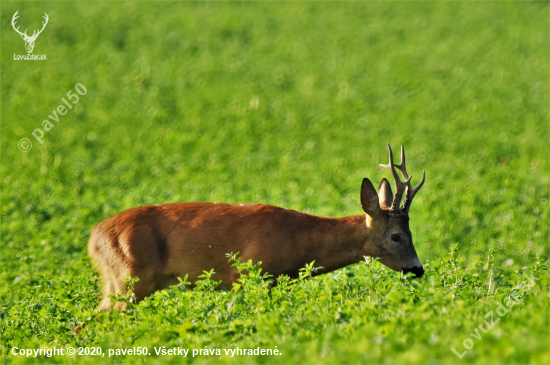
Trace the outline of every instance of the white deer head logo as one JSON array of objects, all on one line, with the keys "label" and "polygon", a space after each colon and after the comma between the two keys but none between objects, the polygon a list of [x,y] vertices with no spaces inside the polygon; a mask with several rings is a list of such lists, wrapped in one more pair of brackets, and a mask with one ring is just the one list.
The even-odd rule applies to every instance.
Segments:
[{"label": "white deer head logo", "polygon": [[42,23],[43,25],[42,29],[39,31],[34,30],[33,35],[29,37],[26,33],[27,29],[23,32],[19,32],[19,27],[16,28],[16,20],[19,16],[18,17],[18,12],[17,10],[13,17],[11,23],[14,30],[21,35],[22,39],[25,41],[25,45],[27,52],[28,53],[32,53],[34,46],[36,40],[39,34],[43,31],[47,24],[49,19],[46,13],[44,17],[45,21],[45,22]]}]

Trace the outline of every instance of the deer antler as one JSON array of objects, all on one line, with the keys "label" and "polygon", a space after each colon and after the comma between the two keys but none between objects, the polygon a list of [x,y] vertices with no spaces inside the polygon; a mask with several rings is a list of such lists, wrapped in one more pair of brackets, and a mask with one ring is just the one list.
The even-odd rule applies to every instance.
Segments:
[{"label": "deer antler", "polygon": [[45,16],[43,17],[45,20],[45,22],[42,22],[43,26],[41,30],[37,32],[36,30],[34,31],[32,36],[29,38],[36,39],[40,33],[44,30],[47,24],[49,19],[46,13],[45,12]]},{"label": "deer antler", "polygon": [[11,24],[14,30],[22,36],[28,37],[25,29],[25,32],[23,33],[19,31],[19,27],[16,28],[16,20],[19,16],[18,15],[18,11],[16,11],[12,18]]},{"label": "deer antler", "polygon": [[[406,162],[404,148],[405,147],[401,146],[401,163],[397,165],[393,163],[393,155],[389,143],[388,146],[390,161],[389,165],[379,165],[386,168],[392,173],[392,174],[396,182],[396,192],[391,207],[390,214],[399,215],[408,215],[409,210],[413,199],[416,194],[425,182],[425,172],[424,170],[422,179],[416,187],[412,188],[411,183],[412,174],[410,177],[406,170]],[[401,182],[394,166],[399,169],[405,181]],[[399,210],[399,205],[404,192],[406,192],[402,207]]]},{"label": "deer antler", "polygon": [[394,167],[395,165],[393,161],[393,154],[390,146],[388,143],[389,159],[389,164],[387,165],[380,164],[380,166],[386,168],[391,172],[396,184],[396,190],[392,204],[390,212],[395,213],[399,213],[399,207],[403,193],[404,193],[407,186],[410,182],[410,177],[405,177],[404,175],[405,181],[403,182],[401,181]]},{"label": "deer antler", "polygon": [[19,18],[18,14],[18,10],[17,12],[13,15],[11,23],[14,30],[26,39],[33,40],[35,40],[38,36],[45,28],[49,20],[49,19],[46,12],[44,17],[45,21],[46,22],[42,22],[43,26],[41,30],[39,31],[35,30],[33,31],[33,35],[29,37],[26,33],[27,29],[23,33],[19,31],[19,27],[16,27],[16,19]]},{"label": "deer antler", "polygon": [[413,188],[412,187],[410,182],[410,178],[407,173],[406,169],[404,148],[405,147],[401,146],[401,164],[396,166],[400,171],[404,179],[409,179],[407,186],[407,193],[404,200],[402,209],[403,213],[408,214],[409,209],[413,198],[423,185],[425,181],[425,171],[423,171],[423,176],[420,182]]}]

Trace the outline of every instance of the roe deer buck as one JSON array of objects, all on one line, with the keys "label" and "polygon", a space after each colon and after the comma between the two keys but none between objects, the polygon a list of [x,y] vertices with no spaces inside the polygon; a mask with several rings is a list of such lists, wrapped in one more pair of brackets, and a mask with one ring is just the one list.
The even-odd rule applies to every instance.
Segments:
[{"label": "roe deer buck", "polygon": [[[216,280],[222,280],[222,284],[235,283],[239,276],[237,269],[227,262],[226,253],[239,252],[243,261],[251,259],[255,262],[261,261],[263,269],[275,278],[282,274],[297,278],[301,267],[315,260],[315,264],[323,267],[318,273],[326,273],[360,261],[366,256],[380,258],[381,263],[396,271],[411,272],[420,278],[424,271],[413,245],[409,224],[409,208],[414,197],[425,181],[425,172],[417,187],[411,188],[411,178],[406,171],[404,150],[401,146],[401,164],[395,166],[391,149],[388,143],[389,164],[382,166],[390,170],[396,184],[396,192],[394,198],[388,180],[382,179],[377,192],[368,178],[363,179],[361,190],[361,205],[366,214],[339,218],[320,217],[269,205],[259,204],[178,203],[147,206],[126,210],[100,223],[93,229],[89,244],[89,253],[99,266],[105,284],[104,297],[98,309],[106,310],[110,308],[110,295],[125,291],[124,278],[129,274],[140,278],[133,289],[139,301],[156,291],[178,283],[177,278],[188,274],[192,283],[206,270],[214,268]],[[117,302],[114,309],[126,309],[126,302]],[[399,169],[405,181],[400,180],[395,168]],[[401,208],[400,203],[405,192],[405,197]]]}]

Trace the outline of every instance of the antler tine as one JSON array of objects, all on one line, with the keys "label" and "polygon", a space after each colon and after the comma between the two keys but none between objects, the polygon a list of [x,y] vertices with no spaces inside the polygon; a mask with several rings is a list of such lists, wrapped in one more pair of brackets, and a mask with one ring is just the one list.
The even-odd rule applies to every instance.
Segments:
[{"label": "antler tine", "polygon": [[401,161],[400,165],[395,165],[400,171],[402,175],[405,180],[409,179],[409,176],[406,170],[405,154],[403,145],[401,145]]},{"label": "antler tine", "polygon": [[395,165],[400,171],[404,179],[409,181],[408,182],[406,188],[405,199],[404,197],[403,204],[403,212],[407,213],[406,212],[404,208],[408,203],[411,199],[410,195],[412,190],[411,185],[411,180],[412,176],[413,175],[409,176],[406,170],[406,159],[405,154],[404,147],[405,146],[401,145],[401,161],[400,165]]},{"label": "antler tine", "polygon": [[[398,166],[393,163],[393,154],[391,148],[389,144],[387,144],[389,153],[389,164],[387,165],[380,164],[381,167],[388,169],[391,173],[395,181],[396,186],[396,190],[392,204],[391,208],[391,212],[397,212],[399,209],[400,203],[404,192],[408,185],[410,185],[410,177],[403,176],[405,179],[404,183],[401,181],[396,170],[394,166]],[[402,148],[402,163],[403,161],[403,150]]]},{"label": "antler tine", "polygon": [[407,190],[407,194],[403,205],[403,213],[408,214],[409,209],[413,199],[416,194],[420,189],[423,185],[425,181],[425,171],[423,171],[423,175],[421,180],[412,190],[410,187],[410,182]]}]

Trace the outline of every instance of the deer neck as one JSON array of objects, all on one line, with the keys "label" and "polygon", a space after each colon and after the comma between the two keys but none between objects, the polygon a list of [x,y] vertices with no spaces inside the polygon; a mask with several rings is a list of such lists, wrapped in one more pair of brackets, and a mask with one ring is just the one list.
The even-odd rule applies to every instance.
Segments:
[{"label": "deer neck", "polygon": [[365,252],[365,242],[368,241],[369,231],[365,222],[365,215],[359,215],[340,218],[311,217],[316,221],[314,225],[314,229],[310,231],[306,240],[306,264],[315,260],[315,267],[323,266],[325,268],[317,272],[319,273],[329,272],[363,260],[363,256],[370,254]]}]

